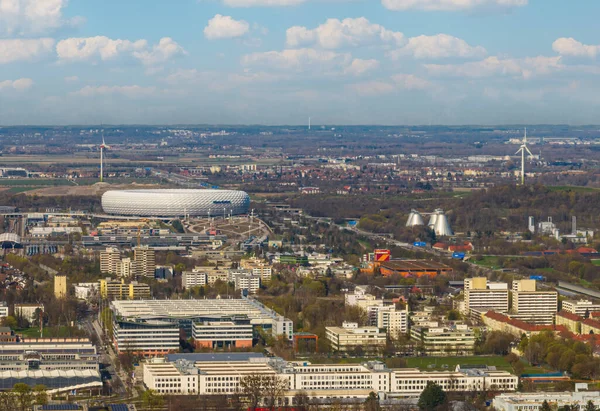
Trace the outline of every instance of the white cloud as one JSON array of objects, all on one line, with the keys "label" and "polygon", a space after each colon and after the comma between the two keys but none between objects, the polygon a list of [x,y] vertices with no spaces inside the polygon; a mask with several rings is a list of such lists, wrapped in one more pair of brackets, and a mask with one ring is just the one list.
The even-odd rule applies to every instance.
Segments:
[{"label": "white cloud", "polygon": [[342,47],[353,46],[351,47],[383,43],[398,46],[402,44],[404,40],[404,36],[402,33],[389,30],[378,24],[371,23],[364,17],[358,18],[348,18],[341,20],[333,18],[328,20],[314,29],[309,29],[302,26],[294,26],[288,29],[286,33],[286,45],[293,48],[301,46],[313,45],[315,44],[322,48],[329,49],[336,49]]},{"label": "white cloud", "polygon": [[484,47],[478,46],[471,46],[465,40],[446,34],[439,34],[431,36],[422,35],[410,38],[405,46],[389,53],[390,57],[398,60],[401,56],[410,55],[418,59],[435,59],[453,57],[469,58],[470,57],[484,57],[487,53]]},{"label": "white cloud", "polygon": [[394,85],[388,82],[380,81],[367,81],[369,82],[364,82],[350,85],[349,88],[353,91],[360,95],[367,96],[371,96],[391,93],[396,89]]},{"label": "white cloud", "polygon": [[207,25],[204,29],[204,34],[206,38],[211,40],[218,39],[227,39],[240,37],[245,35],[249,31],[250,27],[249,23],[243,20],[236,20],[229,16],[224,16],[217,13],[213,18],[209,20]]},{"label": "white cloud", "polygon": [[65,82],[74,83],[79,81],[79,77],[77,76],[69,76],[64,78]]},{"label": "white cloud", "polygon": [[39,39],[0,39],[0,64],[4,64],[19,61],[29,61],[34,60],[53,51],[54,40],[50,38],[41,38]]},{"label": "white cloud", "polygon": [[302,49],[288,49],[280,51],[259,52],[250,54],[243,56],[241,61],[244,66],[264,66],[278,69],[302,71],[311,70],[311,71],[318,70],[325,72],[346,67],[353,62],[349,53],[338,53],[331,51],[304,48]]},{"label": "white cloud", "polygon": [[159,43],[153,46],[152,50],[136,51],[133,52],[133,56],[140,60],[144,65],[152,65],[164,63],[176,56],[181,55],[185,55],[188,53],[179,44],[169,37],[165,37],[160,39]]},{"label": "white cloud", "polygon": [[29,78],[21,78],[13,81],[9,80],[1,81],[0,84],[0,90],[13,89],[19,91],[23,91],[29,89],[33,84],[33,80]]},{"label": "white cloud", "polygon": [[391,77],[394,82],[399,88],[407,90],[423,90],[432,88],[432,83],[424,79],[411,74],[396,74]]},{"label": "white cloud", "polygon": [[573,38],[563,38],[565,37],[557,39],[553,44],[552,47],[554,51],[563,56],[583,57],[587,57],[594,58],[600,53],[600,45],[586,45],[578,41]]},{"label": "white cloud", "polygon": [[498,7],[502,8],[519,7],[524,6],[528,4],[528,0],[381,0],[382,5],[388,9],[398,11],[414,9],[429,11],[454,11],[469,10],[482,7]]},{"label": "white cloud", "polygon": [[367,60],[361,59],[354,59],[350,65],[344,70],[344,73],[356,76],[359,76],[367,72],[374,70],[378,68],[380,64],[378,60],[372,59]]},{"label": "white cloud", "polygon": [[502,59],[496,56],[492,56],[480,61],[457,64],[442,65],[438,64],[430,64],[424,65],[431,75],[476,78],[480,78],[494,76],[501,76],[520,77],[526,79],[530,78],[536,75],[548,74],[554,71],[558,71],[565,68],[561,61],[561,57],[547,57],[543,56],[531,57],[520,59]]},{"label": "white cloud", "polygon": [[86,86],[74,92],[70,93],[72,95],[86,97],[109,95],[122,95],[131,98],[145,97],[156,93],[156,87],[144,87],[136,85],[132,85],[130,86]]},{"label": "white cloud", "polygon": [[233,7],[242,7],[265,6],[271,7],[278,6],[292,6],[304,3],[307,0],[223,0],[223,2],[226,6]]},{"label": "white cloud", "polygon": [[0,0],[0,35],[38,35],[42,33],[46,33],[59,28],[65,25],[75,24],[81,21],[80,16],[70,20],[63,19],[63,9],[67,6],[68,0]]},{"label": "white cloud", "polygon": [[147,41],[143,40],[131,41],[118,39],[114,40],[104,36],[95,36],[97,37],[79,38],[69,38],[58,42],[56,49],[58,57],[61,61],[92,61],[100,59],[104,61],[113,59],[124,53],[127,53],[144,50],[147,46]]}]

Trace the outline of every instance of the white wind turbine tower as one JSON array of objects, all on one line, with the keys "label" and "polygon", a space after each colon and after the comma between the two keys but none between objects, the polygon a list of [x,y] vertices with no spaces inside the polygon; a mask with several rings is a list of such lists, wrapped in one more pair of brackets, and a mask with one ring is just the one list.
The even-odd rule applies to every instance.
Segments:
[{"label": "white wind turbine tower", "polygon": [[524,185],[525,181],[525,157],[526,151],[530,156],[534,156],[533,155],[527,146],[527,130],[525,127],[525,130],[523,140],[519,150],[515,153],[517,154],[521,153],[521,184]]},{"label": "white wind turbine tower", "polygon": [[105,142],[104,137],[104,133],[102,133],[102,144],[98,147],[100,147],[100,182],[103,182],[103,153],[105,149],[110,149],[110,145],[109,147]]}]

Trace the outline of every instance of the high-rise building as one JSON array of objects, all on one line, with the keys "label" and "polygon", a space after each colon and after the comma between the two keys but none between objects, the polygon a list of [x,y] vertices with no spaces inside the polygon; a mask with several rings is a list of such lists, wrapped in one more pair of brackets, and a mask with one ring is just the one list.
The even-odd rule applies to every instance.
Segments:
[{"label": "high-rise building", "polygon": [[381,305],[377,311],[377,327],[380,328],[386,329],[389,337],[397,338],[402,334],[406,334],[408,331],[408,305],[405,310],[398,310],[393,306],[385,306]]},{"label": "high-rise building", "polygon": [[134,248],[134,258],[133,269],[134,275],[139,276],[143,276],[153,278],[155,269],[155,250],[147,246],[142,246]]},{"label": "high-rise building", "polygon": [[55,298],[60,299],[65,298],[67,295],[67,279],[66,275],[55,275],[54,278],[54,292]]},{"label": "high-rise building", "polygon": [[117,273],[117,266],[120,259],[120,253],[118,249],[113,247],[109,247],[100,252],[100,269],[102,273],[115,274]]},{"label": "high-rise building", "polygon": [[464,294],[464,306],[465,314],[470,314],[472,310],[482,311],[491,310],[500,312],[504,312],[508,311],[509,305],[509,298],[508,287],[506,283],[494,283],[488,282],[486,277],[477,277],[475,278],[468,278],[464,280],[465,289]]},{"label": "high-rise building", "polygon": [[558,309],[558,293],[555,291],[536,291],[536,284],[535,280],[521,280],[517,281],[513,281],[512,302],[512,317],[518,319],[536,324],[553,324],[556,313]]},{"label": "high-rise building", "polygon": [[117,264],[116,273],[118,277],[127,278],[131,277],[133,273],[133,264],[131,258],[124,258],[117,262]]},{"label": "high-rise building", "polygon": [[99,280],[100,286],[100,294],[102,298],[112,300],[119,300],[128,299],[132,300],[137,299],[150,298],[150,289],[149,285],[135,281],[132,281],[126,284],[124,279],[116,280],[109,278]]}]

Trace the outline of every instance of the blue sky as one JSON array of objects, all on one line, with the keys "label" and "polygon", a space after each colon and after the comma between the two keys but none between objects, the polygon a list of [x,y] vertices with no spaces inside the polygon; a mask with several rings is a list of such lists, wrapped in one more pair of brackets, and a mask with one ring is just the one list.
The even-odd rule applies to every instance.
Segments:
[{"label": "blue sky", "polygon": [[600,106],[600,32],[597,27],[600,2],[595,0],[122,0],[0,0],[0,124],[183,124],[304,124],[311,115],[314,124],[434,124],[597,123]]}]

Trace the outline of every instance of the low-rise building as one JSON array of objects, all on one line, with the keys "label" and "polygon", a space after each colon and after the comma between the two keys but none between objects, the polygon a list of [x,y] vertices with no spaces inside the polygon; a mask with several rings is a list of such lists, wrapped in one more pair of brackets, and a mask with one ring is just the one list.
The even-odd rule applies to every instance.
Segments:
[{"label": "low-rise building", "polygon": [[133,281],[126,283],[124,278],[116,279],[107,278],[99,280],[99,284],[100,296],[105,299],[114,299],[119,300],[128,299],[132,300],[139,299],[150,298],[151,294],[149,285],[144,283]]},{"label": "low-rise building", "polygon": [[38,315],[39,311],[38,310],[44,311],[44,304],[14,304],[14,315],[17,317],[21,317],[28,320],[28,321],[32,322],[38,319]]},{"label": "low-rise building", "polygon": [[595,312],[600,312],[600,305],[588,300],[566,300],[562,302],[562,310],[570,313],[575,314],[581,317],[587,317],[590,313]]},{"label": "low-rise building", "polygon": [[194,322],[192,328],[192,336],[194,340],[194,344],[196,348],[223,348],[227,349],[236,348],[251,348],[253,339],[253,327],[250,323],[249,319],[244,320],[228,321],[216,321]]},{"label": "low-rise building", "polygon": [[465,355],[472,355],[475,347],[475,334],[473,330],[466,325],[461,324],[448,327],[412,327],[410,333],[411,338],[416,342],[417,349],[423,353],[429,355],[454,355],[458,356]]},{"label": "low-rise building", "polygon": [[196,267],[190,271],[182,271],[182,287],[186,289],[199,286],[207,286],[207,272],[201,267]]},{"label": "low-rise building", "polygon": [[600,334],[600,321],[595,319],[589,318],[583,321],[581,325],[581,334],[593,334],[597,335]]},{"label": "low-rise building", "polygon": [[329,340],[332,350],[340,352],[346,352],[360,347],[365,351],[372,351],[385,347],[387,334],[377,327],[367,326],[369,327],[359,327],[357,323],[348,322],[344,322],[341,327],[326,327],[326,338]]},{"label": "low-rise building", "polygon": [[544,402],[548,403],[552,409],[560,409],[568,405],[574,408],[583,410],[590,400],[597,407],[600,403],[600,392],[596,391],[581,391],[579,392],[545,392],[501,394],[496,396],[493,401],[493,406],[496,411],[521,411],[540,410]]},{"label": "low-rise building", "polygon": [[528,338],[543,331],[548,330],[555,332],[568,331],[566,327],[562,325],[547,325],[531,324],[518,319],[515,319],[503,314],[492,311],[489,311],[482,316],[483,323],[492,331],[500,331],[512,334],[513,335],[518,338],[525,334]]},{"label": "low-rise building", "polygon": [[260,289],[261,283],[261,278],[257,276],[251,275],[236,275],[234,282],[236,291],[237,290],[247,291],[250,294],[255,294]]},{"label": "low-rise building", "polygon": [[564,326],[571,332],[577,334],[581,334],[581,323],[585,320],[581,317],[573,313],[564,311],[559,311],[556,315],[556,325],[560,325]]}]

